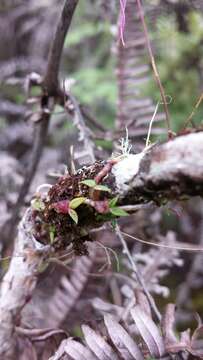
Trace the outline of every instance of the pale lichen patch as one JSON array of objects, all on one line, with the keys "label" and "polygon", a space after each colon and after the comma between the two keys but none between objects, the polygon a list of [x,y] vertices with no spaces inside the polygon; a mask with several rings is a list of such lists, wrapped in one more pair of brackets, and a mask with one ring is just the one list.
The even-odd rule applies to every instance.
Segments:
[{"label": "pale lichen patch", "polygon": [[137,154],[126,154],[126,156],[116,164],[112,167],[112,172],[115,177],[116,186],[119,192],[123,192],[128,191],[129,187],[128,183],[132,180],[133,176],[134,178],[139,171],[140,163],[145,154],[145,151],[142,152]]}]

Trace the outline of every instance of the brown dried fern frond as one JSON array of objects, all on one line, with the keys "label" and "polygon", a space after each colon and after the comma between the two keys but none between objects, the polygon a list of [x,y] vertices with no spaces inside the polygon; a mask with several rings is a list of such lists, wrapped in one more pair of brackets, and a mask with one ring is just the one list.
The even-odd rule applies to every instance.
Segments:
[{"label": "brown dried fern frond", "polygon": [[69,338],[62,342],[57,352],[49,360],[71,359],[78,360],[130,360],[143,360],[152,357],[158,359],[170,359],[172,355],[176,355],[178,359],[189,359],[189,354],[193,355],[195,359],[203,359],[203,343],[197,341],[201,333],[202,325],[199,325],[191,337],[189,329],[179,334],[181,339],[177,338],[174,328],[175,314],[174,315],[175,307],[173,304],[168,304],[165,312],[163,318],[161,329],[157,326],[150,316],[144,312],[140,306],[138,305],[131,309],[130,313],[134,326],[127,330],[124,324],[122,324],[113,316],[107,313],[104,317],[104,327],[100,332],[93,330],[89,325],[82,325],[82,329],[84,340],[79,339]]},{"label": "brown dried fern frond", "polygon": [[[107,314],[104,317],[104,334],[97,332],[87,325],[83,325],[82,329],[84,337],[84,342],[80,342],[72,338],[66,340],[60,345],[63,349],[63,354],[66,354],[75,360],[93,359],[108,360],[112,359],[116,360],[123,359],[129,359],[144,360],[144,353],[146,352],[139,343],[140,340],[136,340],[134,336],[127,331],[124,326],[119,323],[114,316]],[[147,325],[144,324],[145,315],[140,308],[137,307],[132,310],[131,315],[141,333],[145,333],[145,340],[148,344],[149,352],[154,356],[162,356],[164,353],[164,344],[158,329],[151,319],[147,317]],[[63,359],[60,355],[55,355],[49,360],[54,360]],[[149,333],[146,327],[151,329]]]},{"label": "brown dried fern frond", "polygon": [[[118,90],[118,101],[117,124],[117,129],[121,129],[124,130],[126,126],[129,132],[129,136],[140,142],[141,139],[146,138],[150,121],[153,115],[155,108],[152,99],[143,95],[143,87],[149,82],[150,76],[149,60],[146,59],[146,41],[143,32],[139,16],[136,10],[135,1],[131,0],[128,0],[125,9],[125,22],[124,37],[125,45],[123,45],[121,41],[118,42],[117,49],[117,68]],[[158,123],[164,119],[164,113],[159,113],[156,117],[155,122]],[[159,127],[152,129],[152,133],[161,133],[164,131]]]},{"label": "brown dried fern frond", "polygon": [[[72,272],[70,277],[63,275],[60,280],[59,284],[54,291],[53,295],[42,304],[41,315],[44,319],[45,326],[49,327],[58,328],[75,306],[84,289],[89,278],[89,274],[93,265],[96,253],[96,249],[94,244],[88,247],[89,256],[83,256],[77,258],[72,269]],[[52,314],[52,316],[43,317],[44,310],[48,314]]]}]

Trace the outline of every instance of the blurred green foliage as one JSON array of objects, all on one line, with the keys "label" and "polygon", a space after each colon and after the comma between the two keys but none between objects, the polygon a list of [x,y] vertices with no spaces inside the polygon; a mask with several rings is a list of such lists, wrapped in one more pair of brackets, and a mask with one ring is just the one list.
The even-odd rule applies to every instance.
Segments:
[{"label": "blurred green foliage", "polygon": [[[203,89],[202,79],[203,73],[203,15],[198,12],[191,11],[188,15],[187,21],[188,25],[188,32],[180,32],[174,15],[166,16],[158,18],[156,26],[156,30],[152,33],[152,38],[155,44],[156,50],[156,62],[159,70],[160,76],[166,92],[172,99],[169,109],[171,115],[173,131],[179,131],[192,111]],[[151,81],[150,85],[147,90],[148,94],[153,97],[155,101],[160,101],[160,96],[159,91],[156,86],[155,82]],[[203,118],[203,105],[201,105],[195,115],[194,122],[197,124],[201,122]]]},{"label": "blurred green foliage", "polygon": [[84,103],[89,105],[93,107],[99,117],[102,117],[102,122],[106,125],[112,125],[115,114],[116,90],[116,84],[111,71],[112,65],[110,64],[106,69],[90,67],[92,68],[83,68],[74,74],[73,75],[76,80],[73,90],[76,96]]},{"label": "blurred green foliage", "polygon": [[[66,42],[67,52],[73,55],[68,64],[71,75],[77,81],[72,88],[73,93],[78,97],[81,102],[88,104],[101,122],[110,127],[113,126],[116,114],[116,104],[117,90],[115,74],[115,69],[116,59],[111,50],[112,45],[114,41],[111,31],[111,26],[109,22],[100,17],[97,6],[85,6],[81,4],[75,17],[71,31],[68,36]],[[179,31],[177,22],[174,14],[158,17],[155,28],[152,32],[149,23],[149,31],[155,47],[156,61],[165,90],[166,94],[170,95],[173,100],[169,106],[172,122],[172,127],[174,131],[180,130],[185,121],[192,111],[203,88],[200,73],[203,69],[203,15],[199,12],[192,11],[187,15],[188,31],[184,33]],[[150,96],[156,101],[160,101],[160,93],[151,75],[151,80],[148,87],[144,87],[144,93]],[[198,124],[202,121],[203,115],[203,105],[200,106],[194,117],[194,122]]]},{"label": "blurred green foliage", "polygon": [[[84,6],[84,3],[81,3],[75,16],[73,25],[65,43],[67,50],[71,54],[68,66],[71,70],[71,75],[74,79],[75,83],[72,88],[72,91],[79,100],[83,103],[89,105],[100,121],[107,126],[112,127],[114,122],[116,111],[116,103],[117,91],[115,75],[115,59],[111,51],[112,42],[113,40],[111,32],[111,24],[99,16],[98,7],[88,4],[90,6]],[[72,62],[72,57],[75,62]]]}]

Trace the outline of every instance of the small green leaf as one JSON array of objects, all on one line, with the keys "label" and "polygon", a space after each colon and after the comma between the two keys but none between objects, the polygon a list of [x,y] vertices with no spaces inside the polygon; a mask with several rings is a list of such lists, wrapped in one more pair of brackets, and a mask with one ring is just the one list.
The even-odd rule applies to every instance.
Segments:
[{"label": "small green leaf", "polygon": [[42,201],[41,199],[37,198],[33,200],[31,206],[32,204],[32,208],[36,210],[41,211],[45,209],[45,205]]},{"label": "small green leaf", "polygon": [[95,180],[91,179],[89,179],[81,181],[81,184],[83,184],[89,187],[95,187],[96,185],[96,184]]},{"label": "small green leaf", "polygon": [[111,220],[111,225],[114,231],[116,228],[117,221],[114,219]]},{"label": "small green leaf", "polygon": [[75,198],[70,201],[69,205],[71,209],[75,209],[81,205],[81,204],[85,202],[86,198],[84,197],[77,197],[79,198]]},{"label": "small green leaf", "polygon": [[52,224],[49,228],[50,243],[53,244],[54,243],[55,235],[55,228]]},{"label": "small green leaf", "polygon": [[109,207],[111,208],[115,207],[116,204],[118,200],[118,197],[116,197],[112,198],[109,202]]},{"label": "small green leaf", "polygon": [[113,215],[121,217],[122,216],[128,216],[129,214],[121,208],[117,207],[114,207],[110,209],[110,211]]},{"label": "small green leaf", "polygon": [[96,185],[94,188],[94,190],[104,191],[109,192],[111,192],[111,189],[104,185]]},{"label": "small green leaf", "polygon": [[50,233],[49,231],[50,239],[50,243],[53,244],[54,242],[54,237],[55,239],[54,233],[52,230]]},{"label": "small green leaf", "polygon": [[77,224],[78,222],[78,216],[76,211],[72,209],[70,209],[69,212],[69,214],[73,221]]}]

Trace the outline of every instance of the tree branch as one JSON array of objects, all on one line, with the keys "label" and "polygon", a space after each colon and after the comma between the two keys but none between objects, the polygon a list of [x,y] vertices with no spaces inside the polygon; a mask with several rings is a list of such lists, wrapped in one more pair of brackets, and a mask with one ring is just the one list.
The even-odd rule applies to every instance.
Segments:
[{"label": "tree branch", "polygon": [[12,240],[13,240],[16,226],[19,220],[20,210],[26,196],[29,190],[30,185],[37,168],[43,150],[45,138],[48,130],[49,121],[49,117],[44,117],[43,121],[39,124],[37,126],[35,130],[34,142],[32,150],[30,162],[26,171],[23,183],[20,189],[16,203],[13,210],[11,219],[5,225],[4,234],[3,238],[4,250],[9,247]]},{"label": "tree branch", "polygon": [[161,145],[157,145],[148,150],[141,160],[138,173],[129,179],[128,191],[124,197],[124,202],[129,203],[129,194],[131,194],[131,199],[133,199],[133,203],[137,203],[152,200],[159,203],[166,200],[182,198],[185,196],[203,195],[203,132],[199,132],[177,137],[173,140],[167,142]]},{"label": "tree branch", "polygon": [[61,14],[60,18],[59,18],[56,31],[52,45],[49,53],[47,69],[43,82],[45,90],[51,95],[52,94],[56,95],[58,88],[58,75],[61,57],[65,38],[71,23],[74,12],[79,0],[65,0]]},{"label": "tree branch", "polygon": [[[48,229],[45,233],[44,229],[52,225],[55,230],[55,239],[53,246],[56,251],[59,249],[64,250],[71,242],[77,254],[84,254],[84,242],[88,239],[88,235],[91,229],[98,227],[119,215],[112,210],[110,200],[117,196],[117,202],[116,207],[126,205],[146,204],[152,201],[159,205],[165,204],[168,200],[179,199],[195,195],[203,196],[203,132],[200,132],[178,137],[165,143],[149,148],[138,154],[124,154],[108,160],[100,162],[97,161],[90,166],[79,169],[76,174],[62,176],[55,185],[50,188],[48,195],[43,201],[43,208],[37,212],[36,235],[38,240],[46,244],[50,244],[50,235]],[[73,223],[71,216],[71,200],[80,197],[80,205],[76,206],[77,225]],[[98,190],[90,188],[88,184],[84,184],[84,180],[90,180],[94,184],[98,186]],[[40,218],[41,228],[37,224]],[[115,211],[121,211],[118,207]],[[100,186],[105,184],[105,188]]]},{"label": "tree branch", "polygon": [[50,247],[42,245],[36,241],[32,234],[32,213],[30,208],[25,214],[19,226],[18,235],[15,245],[15,247],[11,262],[8,271],[4,277],[1,285],[0,302],[0,359],[14,359],[14,355],[16,340],[14,329],[20,313],[25,304],[28,302],[35,287],[37,279],[37,275],[43,262],[47,257]]},{"label": "tree branch", "polygon": [[143,291],[147,299],[154,314],[159,322],[161,321],[161,315],[157,307],[153,298],[148,290],[143,277],[138,268],[135,261],[133,260],[132,255],[131,255],[126,242],[121,233],[119,226],[117,225],[115,230],[116,232],[116,234],[121,243],[123,248],[123,252],[127,257],[130,263],[132,269],[136,277],[137,281],[137,282]]}]

